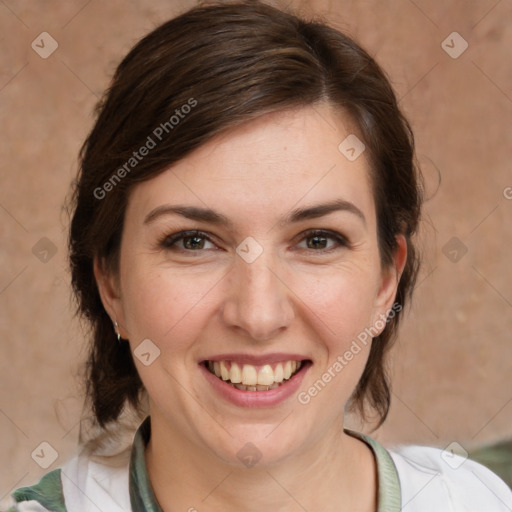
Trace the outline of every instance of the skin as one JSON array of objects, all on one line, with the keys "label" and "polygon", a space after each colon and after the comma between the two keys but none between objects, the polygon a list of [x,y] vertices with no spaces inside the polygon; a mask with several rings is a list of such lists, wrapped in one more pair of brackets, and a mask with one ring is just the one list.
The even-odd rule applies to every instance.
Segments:
[{"label": "skin", "polygon": [[[235,406],[216,394],[199,370],[198,361],[212,355],[233,352],[255,354],[278,352],[302,354],[313,362],[298,391],[306,391],[349,347],[358,334],[371,326],[392,307],[406,257],[405,239],[399,235],[393,266],[382,268],[378,250],[376,216],[365,152],[352,163],[337,148],[349,133],[357,133],[348,117],[334,111],[327,103],[264,116],[213,139],[155,178],[137,185],[130,194],[122,237],[119,276],[105,274],[95,261],[95,273],[104,306],[134,350],[147,337],[160,349],[160,355],[148,366],[133,358],[149,396],[152,431],[146,454],[147,469],[157,498],[164,511],[187,510],[194,506],[198,511],[324,510],[376,511],[377,501],[376,464],[368,445],[343,432],[344,408],[364,369],[370,349],[370,342],[306,405],[299,404],[296,393],[278,406],[259,409]],[[234,223],[232,229],[175,215],[161,215],[145,225],[144,218],[155,208],[166,203],[207,207],[222,213]],[[292,224],[279,222],[293,210],[341,198],[355,205],[364,215],[365,221],[351,211],[340,211]],[[158,240],[178,232],[197,229],[206,232],[213,241],[182,239],[172,248],[161,247]],[[248,263],[235,252],[238,245],[250,235],[264,250],[253,263]],[[236,454],[247,442],[252,442],[263,456],[255,466],[246,468]],[[327,229],[347,237],[349,246],[338,245],[334,238],[319,239],[304,234],[309,229]]]}]

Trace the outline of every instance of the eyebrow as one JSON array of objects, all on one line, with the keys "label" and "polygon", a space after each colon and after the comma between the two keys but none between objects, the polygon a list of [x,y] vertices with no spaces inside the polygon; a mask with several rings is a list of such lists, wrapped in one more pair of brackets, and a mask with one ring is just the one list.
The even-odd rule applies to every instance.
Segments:
[{"label": "eyebrow", "polygon": [[[179,215],[192,220],[205,222],[233,229],[233,222],[222,214],[211,209],[193,206],[177,205],[170,205],[166,204],[157,207],[150,212],[145,218],[143,224],[148,224],[165,215]],[[289,223],[291,224],[310,219],[319,218],[337,211],[343,211],[351,213],[358,217],[366,227],[366,219],[362,211],[351,202],[341,199],[337,199],[329,202],[315,205],[305,208],[299,208],[294,210],[278,223],[281,226]]]}]

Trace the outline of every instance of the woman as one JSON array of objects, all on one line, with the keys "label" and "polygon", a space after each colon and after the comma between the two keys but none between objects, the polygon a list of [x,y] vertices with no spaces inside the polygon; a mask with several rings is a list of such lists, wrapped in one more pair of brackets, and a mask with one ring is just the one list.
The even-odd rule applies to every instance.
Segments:
[{"label": "woman", "polygon": [[[391,398],[383,360],[395,336],[401,312],[412,292],[419,262],[412,239],[420,219],[421,191],[414,163],[414,138],[385,76],[374,60],[351,39],[324,24],[310,23],[255,1],[195,8],[156,29],[136,45],[118,67],[94,127],[81,151],[81,169],[75,189],[69,242],[72,280],[80,312],[91,322],[93,337],[88,365],[87,388],[97,434],[82,439],[83,451],[60,468],[45,475],[38,485],[15,491],[13,510],[122,511],[339,510],[364,511],[504,511],[512,508],[512,493],[497,476],[480,464],[432,448],[412,446],[388,452],[371,437],[343,428],[345,411],[357,410],[365,420],[373,410],[379,426],[386,418]],[[131,418],[138,431],[127,434],[128,448],[121,451],[123,427]]]}]

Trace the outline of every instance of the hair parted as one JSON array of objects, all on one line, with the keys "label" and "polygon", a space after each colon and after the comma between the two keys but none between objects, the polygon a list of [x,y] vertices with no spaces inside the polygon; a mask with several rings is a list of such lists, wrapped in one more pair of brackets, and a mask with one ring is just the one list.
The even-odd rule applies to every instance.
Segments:
[{"label": "hair parted", "polygon": [[[422,198],[419,173],[415,164],[413,135],[409,124],[402,114],[389,81],[374,59],[348,36],[322,22],[310,21],[258,1],[237,1],[196,7],[158,27],[137,43],[118,66],[109,88],[96,108],[97,119],[80,152],[80,169],[70,199],[71,222],[68,241],[72,285],[77,301],[77,312],[92,326],[91,341],[86,368],[86,393],[99,428],[117,420],[125,406],[140,407],[145,391],[134,364],[129,344],[117,342],[111,319],[102,305],[93,271],[93,262],[96,257],[105,270],[117,275],[122,230],[129,191],[138,184],[154,177],[217,135],[265,114],[325,102],[351,118],[364,142],[371,166],[370,171],[377,216],[379,249],[383,266],[391,264],[398,234],[403,234],[407,241],[408,256],[395,299],[403,308],[412,294],[420,262],[412,238],[418,227]],[[379,426],[388,414],[391,393],[385,366],[385,356],[395,338],[401,315],[390,317],[383,332],[373,340],[367,364],[349,404],[366,419],[366,405],[377,413]],[[154,144],[143,158],[134,160],[133,152],[148,144],[150,138]]]}]

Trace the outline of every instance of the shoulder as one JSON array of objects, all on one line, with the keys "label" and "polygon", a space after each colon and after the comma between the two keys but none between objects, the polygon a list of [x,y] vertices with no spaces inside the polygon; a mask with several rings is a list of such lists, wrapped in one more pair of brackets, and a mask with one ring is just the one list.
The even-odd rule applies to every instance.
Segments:
[{"label": "shoulder", "polygon": [[123,461],[112,464],[107,457],[103,460],[95,459],[82,455],[76,455],[61,467],[44,475],[37,485],[19,488],[12,493],[12,506],[5,512],[46,512],[50,511],[61,512],[120,512],[131,510],[129,494],[128,461]]},{"label": "shoulder", "polygon": [[12,512],[16,511],[25,512],[45,512],[50,510],[58,512],[66,512],[61,482],[61,469],[59,468],[44,475],[36,485],[16,489],[12,494],[12,507],[6,512]]},{"label": "shoulder", "polygon": [[[400,479],[402,498],[402,505],[404,512],[431,512],[436,506],[455,512],[461,511],[480,512],[510,512],[512,508],[512,490],[494,473],[486,467],[470,459],[438,448],[414,445],[394,447],[388,450],[395,464]],[[445,508],[449,504],[450,508]]]}]

